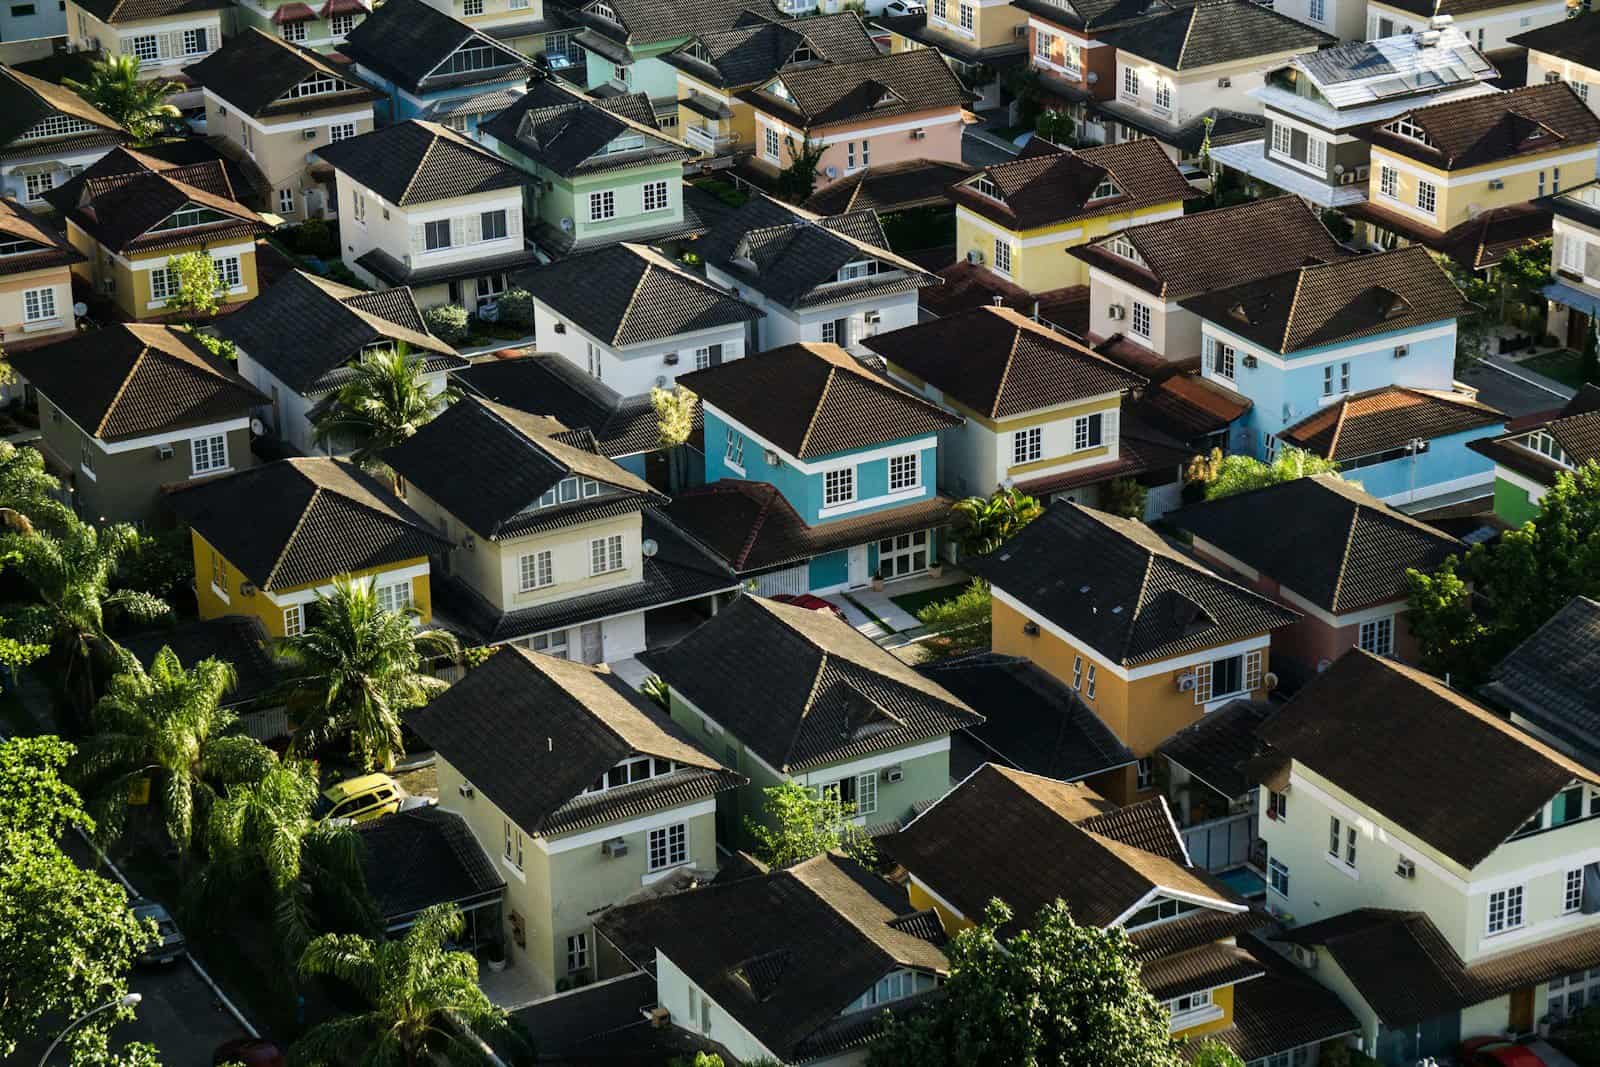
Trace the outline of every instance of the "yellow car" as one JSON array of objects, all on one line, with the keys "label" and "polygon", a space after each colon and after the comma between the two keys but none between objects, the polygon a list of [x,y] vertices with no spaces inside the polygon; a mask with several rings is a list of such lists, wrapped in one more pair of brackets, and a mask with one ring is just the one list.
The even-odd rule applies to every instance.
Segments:
[{"label": "yellow car", "polygon": [[386,774],[374,773],[345,780],[326,789],[313,808],[313,817],[320,822],[333,820],[352,823],[367,822],[398,811],[408,796],[395,780]]}]

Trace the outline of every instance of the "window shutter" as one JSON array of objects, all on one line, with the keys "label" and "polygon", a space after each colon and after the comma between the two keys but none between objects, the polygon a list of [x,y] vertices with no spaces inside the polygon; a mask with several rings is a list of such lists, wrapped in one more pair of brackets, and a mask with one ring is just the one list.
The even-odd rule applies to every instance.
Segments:
[{"label": "window shutter", "polygon": [[[1584,262],[1584,275],[1591,277],[1600,276],[1600,245],[1585,242],[1583,262]],[[1577,240],[1581,238],[1568,238]]]},{"label": "window shutter", "polygon": [[131,38],[122,38],[120,41],[120,50],[122,54],[134,54],[135,49]]},{"label": "window shutter", "polygon": [[449,219],[452,246],[459,246],[467,243],[466,228],[466,219],[459,217]]},{"label": "window shutter", "polygon": [[1252,692],[1262,686],[1263,664],[1263,653],[1259,651],[1254,651],[1246,654],[1244,665],[1244,689],[1248,692]]},{"label": "window shutter", "polygon": [[181,55],[181,46],[178,33],[167,32],[159,35],[159,46],[161,58],[168,59]]},{"label": "window shutter", "polygon": [[520,237],[522,233],[521,211],[519,207],[513,207],[507,210],[507,229],[509,237]]},{"label": "window shutter", "polygon": [[475,213],[463,219],[465,238],[464,243],[470,244],[479,242],[481,238],[481,215]]},{"label": "window shutter", "polygon": [[419,253],[423,251],[425,247],[425,231],[422,225],[418,224],[410,226],[411,234],[411,251],[414,253]]},{"label": "window shutter", "polygon": [[709,346],[709,361],[711,366],[719,366],[723,361],[723,347],[720,343]]},{"label": "window shutter", "polygon": [[1109,449],[1113,448],[1117,445],[1120,409],[1111,409],[1102,413],[1102,444]]}]

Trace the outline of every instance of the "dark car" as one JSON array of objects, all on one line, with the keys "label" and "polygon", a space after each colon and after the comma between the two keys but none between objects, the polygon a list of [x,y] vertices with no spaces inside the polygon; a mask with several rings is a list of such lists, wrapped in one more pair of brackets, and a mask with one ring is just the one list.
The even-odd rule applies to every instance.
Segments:
[{"label": "dark car", "polygon": [[135,918],[152,920],[157,926],[157,940],[144,950],[139,957],[139,963],[146,965],[171,963],[185,954],[187,949],[185,938],[167,909],[160,903],[141,897],[133,900],[130,905]]},{"label": "dark car", "polygon": [[271,1042],[262,1039],[245,1037],[231,1040],[218,1047],[214,1052],[212,1060],[213,1067],[222,1067],[227,1064],[239,1064],[245,1067],[285,1067],[287,1061],[283,1050]]}]

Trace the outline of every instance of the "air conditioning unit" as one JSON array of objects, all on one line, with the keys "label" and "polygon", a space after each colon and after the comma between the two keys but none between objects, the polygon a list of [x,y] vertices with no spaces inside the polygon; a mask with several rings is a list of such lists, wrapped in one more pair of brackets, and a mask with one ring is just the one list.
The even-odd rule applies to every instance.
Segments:
[{"label": "air conditioning unit", "polygon": [[158,459],[162,461],[171,460],[174,456],[174,447],[170,444],[157,445],[157,453]]},{"label": "air conditioning unit", "polygon": [[1242,362],[1243,366],[1249,369],[1257,368],[1259,360],[1255,355],[1247,354],[1242,357]]},{"label": "air conditioning unit", "polygon": [[1367,181],[1370,171],[1369,165],[1361,165],[1356,167],[1355,172],[1357,181]]},{"label": "air conditioning unit", "polygon": [[553,331],[554,333],[564,335],[567,331],[566,324],[558,322],[554,324]]},{"label": "air conditioning unit", "polygon": [[475,794],[475,789],[470,783],[464,782],[458,786],[458,793],[464,798],[472,798]]},{"label": "air conditioning unit", "polygon": [[1191,692],[1197,687],[1197,676],[1195,672],[1191,671],[1185,671],[1176,675],[1175,682],[1177,690],[1181,692]]},{"label": "air conditioning unit", "polygon": [[462,546],[468,550],[475,550],[475,536],[469,532],[463,535]]},{"label": "air conditioning unit", "polygon": [[1489,190],[1502,190],[1505,184],[1503,179],[1491,179],[1488,184]]},{"label": "air conditioning unit", "polygon": [[1037,637],[1040,632],[1039,626],[1035,621],[1025,621],[1022,629],[1023,635],[1031,637]]},{"label": "air conditioning unit", "polygon": [[1414,861],[1408,858],[1401,857],[1397,861],[1395,873],[1398,877],[1405,879],[1413,879],[1415,876],[1415,866]]},{"label": "air conditioning unit", "polygon": [[316,140],[318,133],[315,128],[302,130],[302,136],[304,140]]},{"label": "air conditioning unit", "polygon": [[1289,951],[1290,957],[1298,966],[1311,971],[1317,967],[1318,955],[1314,947],[1299,945],[1291,945]]},{"label": "air conditioning unit", "polygon": [[1017,25],[1013,28],[1014,36],[1018,38],[1023,38],[1027,36],[1028,31],[1028,27],[1026,23]]},{"label": "air conditioning unit", "polygon": [[1394,350],[1393,357],[1397,359],[1404,358],[1409,354],[1409,345],[1397,345]]},{"label": "air conditioning unit", "polygon": [[1338,176],[1340,185],[1348,185],[1353,184],[1356,180],[1356,172],[1352,171],[1346,171]]},{"label": "air conditioning unit", "polygon": [[916,140],[922,140],[926,138],[926,130],[923,128],[917,128],[911,131],[911,139]]},{"label": "air conditioning unit", "polygon": [[763,455],[764,460],[767,465],[772,467],[776,467],[780,466],[780,458],[777,452],[772,449],[765,449]]},{"label": "air conditioning unit", "polygon": [[627,855],[628,849],[626,841],[620,837],[607,840],[602,843],[602,853],[607,858],[617,858]]},{"label": "air conditioning unit", "polygon": [[241,583],[239,589],[241,596],[246,597],[252,597],[257,593],[257,588],[255,584],[247,581]]},{"label": "air conditioning unit", "polygon": [[669,366],[675,366],[679,361],[679,355],[675,352],[670,352],[664,355],[664,363]]},{"label": "air conditioning unit", "polygon": [[1126,308],[1120,304],[1110,304],[1107,309],[1108,318],[1115,320],[1120,320],[1125,318],[1126,314]]},{"label": "air conditioning unit", "polygon": [[903,780],[903,767],[896,765],[886,769],[885,774],[885,780],[890,783],[897,783]]},{"label": "air conditioning unit", "polygon": [[980,265],[984,263],[984,252],[974,249],[966,252],[966,260],[969,264],[976,265]]},{"label": "air conditioning unit", "polygon": [[1225,76],[1223,77],[1219,77],[1217,82],[1218,88],[1226,89],[1231,87],[1231,78]]}]

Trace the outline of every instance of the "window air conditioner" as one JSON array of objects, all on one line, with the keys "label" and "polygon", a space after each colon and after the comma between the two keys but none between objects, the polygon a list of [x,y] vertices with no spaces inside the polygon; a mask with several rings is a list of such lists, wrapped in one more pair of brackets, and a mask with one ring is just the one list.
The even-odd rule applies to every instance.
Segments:
[{"label": "window air conditioner", "polygon": [[1361,165],[1355,168],[1356,179],[1359,181],[1367,181],[1369,174],[1369,165]]},{"label": "window air conditioner", "polygon": [[1219,88],[1231,88],[1231,78],[1227,77],[1219,77],[1217,83]]},{"label": "window air conditioner", "polygon": [[1347,171],[1339,175],[1339,184],[1344,185],[1353,184],[1356,180],[1355,171]]},{"label": "window air conditioner", "polygon": [[664,355],[664,363],[669,366],[676,365],[679,361],[679,355],[675,352],[669,352]]},{"label": "window air conditioner", "polygon": [[553,330],[557,334],[566,334],[566,324],[559,322],[554,324]]},{"label": "window air conditioner", "polygon": [[157,445],[157,451],[158,459],[163,461],[170,460],[174,457],[174,447],[170,444]]},{"label": "window air conditioner", "polygon": [[896,783],[903,780],[903,768],[898,765],[886,768],[885,775],[885,780],[890,783]]},{"label": "window air conditioner", "polygon": [[1415,876],[1415,868],[1414,861],[1408,858],[1401,857],[1397,861],[1395,873],[1398,877],[1405,879],[1413,879]]},{"label": "window air conditioner", "polygon": [[984,255],[982,251],[974,249],[966,252],[966,260],[969,264],[976,265],[981,265],[984,261]]},{"label": "window air conditioner", "polygon": [[303,130],[302,135],[303,139],[309,141],[317,139],[317,130],[313,128]]},{"label": "window air conditioner", "polygon": [[1023,38],[1027,36],[1028,30],[1028,26],[1025,24],[1019,24],[1013,28],[1014,36],[1018,38]]},{"label": "window air conditioner", "polygon": [[1039,625],[1033,621],[1026,621],[1023,626],[1022,631],[1024,635],[1032,637],[1038,636],[1040,632]]},{"label": "window air conditioner", "polygon": [[1250,369],[1253,369],[1258,366],[1258,356],[1247,354],[1242,357],[1243,366]]},{"label": "window air conditioner", "polygon": [[1490,190],[1502,190],[1505,184],[1503,179],[1491,179],[1488,184]]},{"label": "window air conditioner", "polygon": [[1108,318],[1115,320],[1120,320],[1125,318],[1126,310],[1124,306],[1120,304],[1110,304],[1107,309]]},{"label": "window air conditioner", "polygon": [[606,858],[617,858],[627,855],[628,849],[626,841],[620,837],[607,840],[602,845],[602,852]]},{"label": "window air conditioner", "polygon": [[926,136],[926,130],[923,128],[917,128],[911,131],[911,139],[916,140],[923,140]]}]

